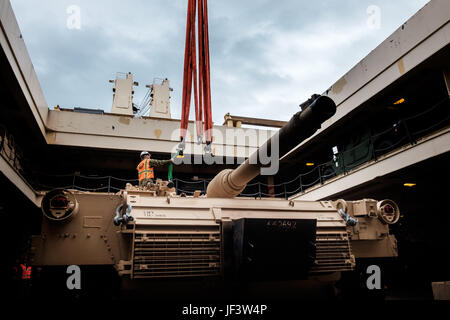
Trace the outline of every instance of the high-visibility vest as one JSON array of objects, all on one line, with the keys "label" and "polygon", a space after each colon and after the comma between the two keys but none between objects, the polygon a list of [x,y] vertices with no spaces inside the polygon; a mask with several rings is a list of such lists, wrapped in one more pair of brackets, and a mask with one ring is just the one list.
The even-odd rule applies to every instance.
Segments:
[{"label": "high-visibility vest", "polygon": [[150,160],[148,159],[143,159],[139,164],[137,168],[138,173],[138,177],[139,181],[140,181],[144,179],[153,179],[154,177],[154,172],[152,167],[150,167]]},{"label": "high-visibility vest", "polygon": [[26,265],[22,264],[21,263],[22,273],[22,279],[31,279],[32,266],[31,268],[31,266],[27,267]]}]

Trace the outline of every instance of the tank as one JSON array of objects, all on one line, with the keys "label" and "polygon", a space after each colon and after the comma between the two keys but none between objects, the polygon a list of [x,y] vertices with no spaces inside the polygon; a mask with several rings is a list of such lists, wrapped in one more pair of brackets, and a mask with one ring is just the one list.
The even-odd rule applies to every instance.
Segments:
[{"label": "tank", "polygon": [[[225,291],[224,284],[246,284],[246,291],[253,283],[254,292],[260,292],[261,284],[278,283],[284,293],[289,285],[294,291],[336,281],[344,273],[354,271],[358,258],[384,258],[397,256],[396,240],[389,230],[389,226],[397,222],[400,215],[399,207],[391,200],[364,199],[357,201],[303,201],[292,199],[238,197],[246,184],[269,167],[264,155],[276,155],[278,161],[301,142],[314,134],[336,111],[336,104],[328,96],[319,96],[309,103],[270,139],[236,169],[223,170],[208,185],[206,196],[197,191],[191,196],[179,196],[168,181],[157,180],[151,187],[143,188],[127,184],[125,189],[115,194],[86,192],[74,190],[58,189],[47,192],[42,201],[43,216],[41,234],[32,238],[32,263],[36,266],[112,266],[126,288],[144,287],[147,292],[154,290],[159,297],[165,289],[171,297],[175,292],[184,292],[182,288],[205,288],[205,282],[214,284],[212,294]],[[273,292],[273,286],[269,285],[267,290]]]}]

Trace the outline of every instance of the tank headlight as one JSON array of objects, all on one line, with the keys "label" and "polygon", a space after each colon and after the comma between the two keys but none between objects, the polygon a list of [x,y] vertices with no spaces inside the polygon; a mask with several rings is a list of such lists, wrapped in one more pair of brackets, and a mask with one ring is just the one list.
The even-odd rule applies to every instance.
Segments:
[{"label": "tank headlight", "polygon": [[47,219],[60,222],[64,221],[68,221],[76,215],[78,211],[78,203],[73,193],[67,190],[63,189],[55,189],[48,192],[43,198],[41,207],[44,215]]},{"label": "tank headlight", "polygon": [[387,199],[385,200],[379,201],[377,204],[377,213],[380,220],[387,224],[394,224],[398,221],[400,217],[400,213],[399,209],[397,205],[394,201]]}]

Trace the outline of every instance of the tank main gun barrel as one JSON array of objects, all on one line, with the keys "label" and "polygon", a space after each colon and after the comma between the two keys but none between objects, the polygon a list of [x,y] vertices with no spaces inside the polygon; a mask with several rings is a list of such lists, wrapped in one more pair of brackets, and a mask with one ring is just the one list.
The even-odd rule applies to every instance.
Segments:
[{"label": "tank main gun barrel", "polygon": [[326,96],[319,96],[308,106],[293,116],[286,125],[281,128],[274,136],[270,138],[242,164],[235,169],[226,169],[220,172],[209,184],[207,190],[207,197],[214,198],[232,198],[240,194],[245,188],[250,181],[260,174],[262,167],[268,166],[267,156],[277,157],[277,161],[303,141],[313,135],[321,126],[321,124],[333,116],[336,111],[336,105],[332,99]]}]

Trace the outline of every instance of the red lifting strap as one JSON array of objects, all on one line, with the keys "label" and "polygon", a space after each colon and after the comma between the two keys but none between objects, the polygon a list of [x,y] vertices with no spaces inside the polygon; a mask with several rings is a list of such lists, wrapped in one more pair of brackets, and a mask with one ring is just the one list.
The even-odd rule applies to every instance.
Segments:
[{"label": "red lifting strap", "polygon": [[[212,142],[212,118],[211,107],[210,74],[209,42],[208,31],[207,0],[188,0],[186,35],[183,82],[181,128],[181,134],[180,136],[182,143],[185,138],[188,124],[191,98],[192,86],[194,90],[194,98],[196,122],[195,122],[198,141],[201,143],[204,131],[207,146]],[[198,32],[197,36],[198,40],[198,65],[197,62],[195,25],[196,11],[198,11]],[[197,77],[197,65],[199,72]],[[201,127],[204,121],[204,128]]]}]

